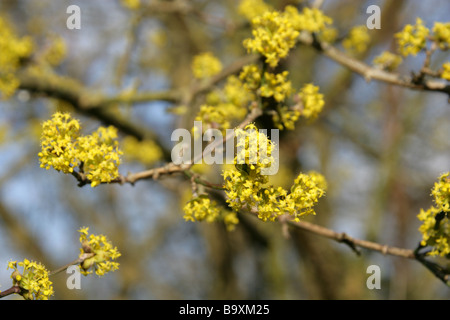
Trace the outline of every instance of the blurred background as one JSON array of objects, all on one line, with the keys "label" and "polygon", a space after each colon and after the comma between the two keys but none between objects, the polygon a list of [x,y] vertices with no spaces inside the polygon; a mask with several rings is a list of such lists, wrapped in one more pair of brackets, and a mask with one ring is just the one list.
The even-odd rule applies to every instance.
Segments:
[{"label": "blurred background", "polygon": [[[39,168],[40,126],[56,110],[70,111],[80,121],[86,134],[105,123],[105,116],[81,111],[63,99],[28,90],[18,90],[14,96],[0,104],[0,291],[9,288],[11,284],[7,261],[27,258],[40,261],[52,270],[75,259],[79,253],[78,228],[89,225],[91,232],[106,235],[121,253],[119,270],[102,277],[83,277],[80,291],[66,288],[67,274],[54,275],[55,299],[448,299],[450,295],[448,288],[416,261],[363,250],[359,257],[346,246],[293,228],[286,239],[279,224],[262,222],[244,215],[235,231],[229,233],[221,223],[185,222],[181,208],[190,195],[190,181],[181,175],[137,182],[134,186],[114,184],[79,188],[73,176]],[[309,47],[298,45],[284,62],[295,89],[310,81],[319,86],[326,100],[325,111],[314,124],[298,122],[295,130],[284,132],[280,141],[280,171],[274,179],[278,184],[289,186],[300,171],[316,170],[327,178],[329,189],[310,221],[354,237],[414,250],[421,239],[417,214],[432,205],[430,190],[440,174],[450,170],[450,110],[446,95],[409,90],[373,81],[369,83]],[[226,67],[246,55],[241,41],[252,33],[246,19],[237,12],[238,0],[226,1],[141,1],[141,8],[134,10],[121,1],[49,1],[1,0],[0,15],[9,20],[18,36],[30,35],[39,48],[45,48],[51,39],[63,38],[67,51],[61,63],[47,71],[74,80],[89,92],[112,96],[132,92],[163,92],[185,88],[192,83],[191,59],[197,54],[211,50]],[[333,20],[341,38],[355,25],[366,24],[368,5],[377,4],[381,9],[381,30],[369,30],[371,41],[368,50],[357,57],[370,64],[377,55],[396,46],[392,36],[420,16],[430,29],[435,21],[447,22],[450,3],[444,0],[418,1],[325,1],[321,7]],[[107,114],[127,123],[133,130],[120,130],[121,143],[127,136],[153,139],[163,151],[163,156],[148,162],[124,155],[119,171],[124,174],[164,165],[173,144],[170,139],[173,129],[191,126],[200,102],[193,101],[181,116],[177,103],[145,99],[137,103],[119,103],[108,106]],[[81,10],[81,30],[69,30],[66,26],[68,5],[78,5]],[[381,266],[381,290],[368,290],[366,268],[371,265]],[[419,70],[425,57],[420,54],[404,61],[398,72],[406,75]],[[221,183],[220,168],[211,167],[204,170],[205,177],[215,183]],[[267,2],[279,9],[290,3],[301,8],[309,2],[277,0]],[[448,55],[435,54],[430,67],[437,68],[448,59]]]}]

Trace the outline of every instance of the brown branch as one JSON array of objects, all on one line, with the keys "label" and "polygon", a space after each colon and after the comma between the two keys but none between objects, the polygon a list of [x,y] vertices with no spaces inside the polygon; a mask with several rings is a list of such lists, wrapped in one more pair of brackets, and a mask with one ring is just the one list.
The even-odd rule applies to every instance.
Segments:
[{"label": "brown branch", "polygon": [[373,67],[348,55],[329,44],[324,42],[319,42],[308,33],[302,33],[299,37],[299,42],[305,45],[312,46],[329,58],[356,73],[364,77],[368,81],[375,80],[415,90],[442,92],[450,96],[450,85],[448,85],[444,82],[425,80],[418,83],[414,81],[414,77],[405,77],[395,73],[389,72],[379,69]]},{"label": "brown branch", "polygon": [[2,291],[0,291],[0,298],[3,298],[12,294],[20,294],[23,290],[19,286],[15,285],[10,288],[6,290]]},{"label": "brown branch", "polygon": [[377,243],[369,241],[354,238],[350,236],[343,232],[340,233],[330,229],[309,222],[303,221],[297,221],[289,220],[288,222],[290,225],[313,233],[336,241],[342,243],[349,245],[355,252],[358,252],[357,247],[368,249],[373,251],[377,251],[385,255],[387,254],[401,257],[411,259],[415,259],[415,255],[414,250],[395,247],[384,245]]},{"label": "brown branch", "polygon": [[51,276],[59,273],[66,270],[68,268],[73,265],[77,265],[83,263],[85,260],[90,258],[94,256],[96,254],[94,253],[85,253],[80,256],[80,257],[69,263],[61,267],[50,272],[49,271],[49,276]]}]

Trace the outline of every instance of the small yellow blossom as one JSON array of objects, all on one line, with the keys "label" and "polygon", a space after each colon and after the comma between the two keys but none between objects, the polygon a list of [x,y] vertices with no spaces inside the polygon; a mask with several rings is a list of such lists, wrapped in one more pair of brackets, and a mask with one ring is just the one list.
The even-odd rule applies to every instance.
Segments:
[{"label": "small yellow blossom", "polygon": [[300,173],[295,180],[294,184],[291,188],[291,192],[287,195],[286,200],[287,204],[286,209],[298,221],[301,216],[312,214],[315,214],[314,207],[318,201],[325,193],[327,186],[325,179],[322,175],[316,172],[311,172],[308,174]]},{"label": "small yellow blossom", "polygon": [[222,64],[219,59],[214,56],[211,52],[206,52],[195,56],[192,62],[192,69],[193,73],[196,78],[201,79],[211,77],[219,73],[222,69]]},{"label": "small yellow blossom", "polygon": [[259,53],[266,58],[265,62],[272,67],[276,67],[280,59],[285,58],[288,54],[290,49],[294,47],[299,33],[293,26],[289,18],[277,11],[269,11],[252,19],[252,32],[253,38],[245,39],[243,43],[244,47],[250,52]]},{"label": "small yellow blossom", "polygon": [[0,17],[0,97],[4,99],[11,97],[19,86],[19,81],[15,75],[15,73],[20,66],[21,59],[27,58],[32,54],[33,48],[33,43],[30,37],[24,37],[20,38],[16,36],[8,22],[4,18]]},{"label": "small yellow blossom", "polygon": [[226,227],[227,231],[231,231],[235,230],[236,226],[239,222],[238,216],[237,216],[236,212],[232,211],[229,211],[224,215],[223,220]]},{"label": "small yellow blossom", "polygon": [[302,103],[303,108],[300,115],[309,120],[313,120],[317,118],[318,115],[322,110],[325,103],[323,98],[323,94],[319,94],[319,87],[315,86],[312,84],[306,84],[300,91],[299,97]]},{"label": "small yellow blossom", "polygon": [[[28,260],[25,258],[23,262],[11,261],[8,264],[8,269],[14,270],[11,276],[13,280],[13,285],[21,287],[21,292],[18,294],[22,295],[25,300],[48,300],[54,293],[52,283],[49,279],[49,271],[41,263]],[[23,268],[22,274],[18,269],[18,266]]]},{"label": "small yellow blossom", "polygon": [[289,73],[288,71],[284,71],[281,73],[275,74],[267,72],[264,73],[264,80],[260,88],[260,93],[262,97],[273,97],[276,101],[281,102],[285,100],[292,92],[291,82],[286,79]]},{"label": "small yellow blossom", "polygon": [[431,194],[434,198],[435,203],[439,209],[440,210],[446,212],[450,212],[450,173],[445,173],[440,176],[439,180],[435,183],[433,188]]},{"label": "small yellow blossom", "polygon": [[350,52],[356,54],[365,52],[370,42],[370,38],[367,27],[368,26],[363,25],[357,26],[352,28],[349,33],[349,36],[343,40],[342,44],[345,49]]},{"label": "small yellow blossom", "polygon": [[[268,184],[268,176],[262,174],[261,169],[269,164],[273,159],[271,155],[274,146],[270,140],[261,132],[256,131],[255,125],[251,124],[244,129],[235,134],[238,138],[237,153],[235,160],[235,167],[223,169],[224,186],[228,204],[235,212],[244,209],[255,212],[261,221],[273,221],[282,214],[290,214],[297,220],[302,216],[309,214],[315,214],[314,207],[320,197],[325,194],[326,186],[325,178],[318,173],[314,172],[306,174],[301,173],[295,181],[290,193],[282,187],[275,187]],[[266,159],[259,159],[262,154],[267,154]],[[263,142],[260,146],[259,141]]]},{"label": "small yellow blossom", "polygon": [[450,62],[446,62],[442,65],[442,69],[441,78],[442,78],[446,80],[450,81]]},{"label": "small yellow blossom", "polygon": [[162,159],[163,152],[159,146],[152,140],[148,140],[138,141],[135,137],[131,136],[126,136],[123,140],[122,144],[122,148],[123,152],[125,158],[131,161],[137,161],[143,164],[147,165],[151,165],[158,161],[158,160]]},{"label": "small yellow blossom", "polygon": [[402,61],[402,57],[400,56],[387,51],[384,51],[383,53],[376,57],[373,61],[374,64],[378,67],[384,70],[391,71],[395,70],[401,63]]},{"label": "small yellow blossom", "polygon": [[198,113],[195,119],[197,121],[202,121],[202,129],[205,131],[210,128],[215,128],[221,130],[223,133],[232,126],[233,121],[243,119],[247,113],[249,103],[254,99],[254,94],[246,88],[243,88],[244,84],[239,78],[233,75],[228,77],[225,86],[221,89],[214,90],[207,94],[206,99],[206,104],[201,105]]},{"label": "small yellow blossom", "polygon": [[276,126],[279,130],[288,129],[286,130],[291,130],[295,129],[295,123],[299,118],[301,116],[301,112],[297,109],[290,109],[290,108],[286,106],[282,106],[277,109],[277,111],[273,116],[273,120]]},{"label": "small yellow blossom", "polygon": [[307,31],[317,33],[326,30],[328,25],[330,25],[333,23],[333,19],[327,16],[318,8],[314,8],[304,7],[301,13],[298,12],[297,8],[291,5],[287,5],[284,12],[285,17],[291,21],[294,28],[298,31]]},{"label": "small yellow blossom", "polygon": [[395,34],[395,38],[397,38],[399,49],[400,54],[404,56],[413,55],[415,56],[420,51],[426,47],[426,41],[429,34],[429,29],[423,25],[423,21],[417,17],[415,25],[407,24],[402,31]]},{"label": "small yellow blossom", "polygon": [[91,186],[94,187],[104,182],[109,182],[119,176],[118,167],[120,163],[120,156],[122,153],[118,148],[117,133],[117,129],[111,126],[106,128],[100,127],[90,135],[84,136],[80,134],[80,125],[78,120],[72,119],[70,113],[64,113],[56,112],[51,119],[44,122],[41,140],[41,152],[38,154],[40,158],[41,167],[49,170],[52,166],[55,170],[67,173],[72,173],[75,167],[80,167],[80,171],[86,174],[87,178],[91,181]]},{"label": "small yellow blossom", "polygon": [[273,9],[270,5],[266,3],[262,0],[241,0],[238,7],[238,13],[243,16],[248,20],[250,21],[254,18],[261,15],[266,12],[268,11],[272,11]]},{"label": "small yellow blossom", "polygon": [[79,240],[82,246],[80,249],[80,258],[84,258],[86,254],[92,254],[92,257],[86,258],[80,265],[80,272],[84,275],[92,274],[94,270],[98,276],[102,276],[108,272],[117,270],[119,267],[119,263],[114,261],[121,256],[121,254],[116,247],[114,247],[104,235],[96,235],[88,233],[89,229],[88,227],[84,227],[79,230],[80,235]]},{"label": "small yellow blossom", "polygon": [[239,75],[239,79],[244,82],[243,83],[243,87],[250,92],[255,91],[261,86],[262,74],[262,72],[259,67],[255,64],[251,64],[243,67],[241,72]]},{"label": "small yellow blossom", "polygon": [[445,23],[439,22],[435,22],[432,31],[433,38],[437,43],[438,44],[440,49],[443,50],[447,50],[450,46],[450,22]]},{"label": "small yellow blossom", "polygon": [[450,173],[446,173],[441,175],[432,189],[431,195],[433,196],[435,205],[426,210],[421,209],[417,217],[423,223],[419,228],[419,230],[422,234],[421,246],[429,246],[433,249],[428,254],[433,256],[438,255],[444,257],[450,255]]},{"label": "small yellow blossom", "polygon": [[191,200],[185,205],[183,209],[185,213],[183,218],[187,221],[201,221],[214,222],[220,216],[220,211],[215,201],[210,200],[207,195],[201,195]]}]

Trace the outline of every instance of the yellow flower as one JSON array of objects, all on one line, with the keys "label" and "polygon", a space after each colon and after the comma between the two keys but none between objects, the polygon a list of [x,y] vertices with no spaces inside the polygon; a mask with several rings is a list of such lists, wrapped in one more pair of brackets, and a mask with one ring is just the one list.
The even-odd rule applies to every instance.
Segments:
[{"label": "yellow flower", "polygon": [[332,19],[324,14],[320,9],[314,8],[304,7],[301,13],[298,12],[297,8],[291,5],[287,5],[285,9],[284,16],[290,20],[293,26],[297,31],[301,31],[318,32],[325,31],[328,25],[333,23]]},{"label": "yellow flower", "polygon": [[290,109],[286,106],[282,106],[277,109],[277,111],[273,116],[273,120],[275,124],[279,130],[288,129],[286,130],[291,130],[295,129],[295,123],[299,118],[301,114],[300,110],[294,109]]},{"label": "yellow flower", "polygon": [[80,264],[80,271],[83,275],[87,275],[93,273],[93,269],[98,276],[102,276],[108,272],[117,270],[119,267],[119,263],[112,261],[120,257],[121,255],[117,248],[112,245],[104,235],[100,235],[88,234],[89,227],[84,227],[79,229],[80,237],[80,242],[82,246],[80,249],[80,258],[87,254],[93,254],[93,256],[86,259]]},{"label": "yellow flower", "polygon": [[442,65],[442,69],[441,78],[442,78],[446,80],[450,81],[450,62],[446,62]]},{"label": "yellow flower", "polygon": [[196,78],[201,79],[211,77],[219,73],[222,69],[222,64],[219,59],[214,56],[211,52],[205,52],[194,57],[192,63],[192,69],[193,73]]},{"label": "yellow flower", "polygon": [[161,159],[163,155],[161,148],[152,140],[147,140],[139,141],[134,137],[130,136],[126,136],[123,140],[122,145],[124,156],[128,159],[132,161],[137,161],[143,164],[147,165],[151,165]]},{"label": "yellow flower", "polygon": [[275,74],[267,72],[264,73],[264,80],[260,88],[260,93],[262,97],[273,97],[276,101],[281,102],[285,100],[292,92],[291,82],[287,80],[288,71],[284,71],[281,73]]},{"label": "yellow flower", "polygon": [[444,23],[439,22],[435,22],[432,30],[434,42],[435,40],[438,44],[440,49],[445,50],[449,48],[450,46],[450,22]]},{"label": "yellow flower", "polygon": [[303,106],[303,108],[300,115],[307,119],[312,120],[316,119],[318,115],[322,110],[325,103],[323,97],[323,95],[319,93],[319,87],[315,86],[312,84],[306,84],[301,90],[299,96]]},{"label": "yellow flower", "polygon": [[[21,289],[20,296],[21,294],[25,300],[47,300],[54,294],[52,283],[49,279],[49,272],[41,263],[28,260],[27,258],[23,262],[11,261],[8,264],[8,269],[14,270],[11,276],[13,280],[13,285],[19,286]],[[22,274],[18,269],[18,266],[23,268]]]},{"label": "yellow flower", "polygon": [[215,128],[221,130],[224,135],[226,129],[228,129],[232,126],[232,122],[236,120],[242,120],[247,113],[249,102],[254,99],[254,94],[247,89],[242,87],[245,86],[237,76],[229,76],[224,87],[221,89],[217,89],[210,92],[206,97],[206,104],[201,105],[198,113],[195,119],[197,121],[202,121],[202,129],[205,131],[210,128]]},{"label": "yellow flower", "polygon": [[385,70],[392,71],[396,69],[400,64],[402,61],[402,57],[398,55],[391,53],[387,51],[384,51],[383,53],[376,57],[373,61],[374,64],[380,68]]},{"label": "yellow flower", "polygon": [[433,188],[431,194],[434,198],[435,203],[441,211],[448,212],[450,212],[450,173],[448,172],[446,173],[441,175],[438,181],[438,182],[435,183]]},{"label": "yellow flower", "polygon": [[415,56],[420,51],[426,47],[426,40],[429,34],[429,29],[423,25],[423,21],[419,18],[416,19],[416,24],[414,25],[407,24],[402,31],[395,34],[395,38],[397,38],[399,49],[400,54],[404,56],[413,55]]},{"label": "yellow flower", "polygon": [[[262,174],[261,168],[267,166],[273,159],[271,155],[274,145],[262,132],[258,132],[255,125],[251,124],[243,130],[236,130],[236,136],[238,140],[234,167],[223,169],[224,187],[228,204],[235,212],[244,209],[256,212],[259,219],[263,221],[273,221],[282,214],[291,214],[297,219],[301,216],[308,214],[315,214],[314,207],[320,197],[325,194],[326,186],[325,178],[318,173],[299,174],[289,194],[284,188],[268,185],[268,176]],[[261,161],[260,156],[265,154],[269,156]]]},{"label": "yellow flower", "polygon": [[42,149],[39,155],[42,168],[50,169],[52,166],[55,170],[67,173],[72,173],[75,167],[79,167],[91,182],[93,188],[101,183],[108,182],[119,176],[118,167],[120,163],[120,155],[123,153],[118,149],[117,133],[117,129],[111,126],[106,128],[100,127],[90,135],[82,136],[80,133],[80,125],[77,119],[72,119],[69,113],[64,113],[56,112],[52,117],[52,119],[44,122],[41,140],[41,145]]},{"label": "yellow flower", "polygon": [[243,16],[248,20],[250,21],[257,16],[261,15],[267,11],[271,11],[273,10],[271,6],[266,3],[262,0],[242,0],[239,4],[238,9],[238,13]]},{"label": "yellow flower", "polygon": [[450,255],[450,173],[446,173],[441,175],[432,189],[431,194],[434,199],[435,205],[426,210],[421,209],[417,217],[423,223],[419,228],[419,230],[422,234],[421,246],[429,246],[433,249],[427,254],[432,255],[438,255],[444,257]]},{"label": "yellow flower", "polygon": [[19,81],[15,75],[15,73],[20,66],[20,60],[28,57],[32,54],[33,48],[33,41],[28,37],[18,38],[6,20],[0,17],[0,90],[0,94],[3,99],[6,99],[13,95],[19,85]]},{"label": "yellow flower", "polygon": [[183,218],[187,221],[202,221],[204,220],[208,222],[212,222],[216,220],[219,216],[220,212],[215,201],[211,201],[206,195],[201,195],[191,200],[185,205],[183,209],[185,213]]},{"label": "yellow flower", "polygon": [[370,43],[370,38],[367,27],[364,25],[353,27],[350,31],[349,36],[343,40],[342,44],[344,48],[348,51],[352,53],[362,53],[366,51],[369,43]]},{"label": "yellow flower", "polygon": [[263,14],[252,19],[252,32],[253,38],[245,39],[243,43],[244,47],[250,52],[259,53],[266,58],[266,62],[272,67],[276,67],[280,59],[284,58],[287,56],[290,49],[295,46],[299,32],[295,30],[290,20],[284,15],[276,11],[266,12]]}]

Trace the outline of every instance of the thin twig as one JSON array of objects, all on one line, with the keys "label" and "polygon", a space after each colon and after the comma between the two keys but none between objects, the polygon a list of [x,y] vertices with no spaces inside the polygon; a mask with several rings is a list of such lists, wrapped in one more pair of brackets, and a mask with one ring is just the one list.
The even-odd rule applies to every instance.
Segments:
[{"label": "thin twig", "polygon": [[335,231],[309,222],[303,221],[298,221],[288,220],[290,225],[313,233],[336,241],[348,245],[354,251],[359,254],[357,247],[365,248],[373,251],[377,251],[385,255],[387,254],[406,258],[411,259],[415,259],[415,255],[413,250],[395,247],[388,246],[373,242],[354,238],[342,232],[340,233]]},{"label": "thin twig", "polygon": [[49,271],[49,276],[57,274],[64,271],[68,268],[73,265],[77,265],[82,263],[87,259],[92,257],[96,254],[94,253],[85,253],[80,256],[80,257],[69,263],[57,269],[50,272]]},{"label": "thin twig", "polygon": [[319,42],[307,33],[302,33],[299,37],[299,42],[305,45],[312,46],[329,58],[342,65],[354,72],[364,77],[366,81],[375,80],[415,90],[439,92],[443,92],[450,96],[450,85],[443,82],[427,80],[417,84],[412,77],[404,77],[396,73],[388,72],[380,69],[374,68],[363,62],[349,56],[328,43],[323,42]]}]

